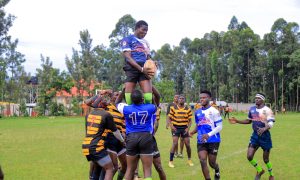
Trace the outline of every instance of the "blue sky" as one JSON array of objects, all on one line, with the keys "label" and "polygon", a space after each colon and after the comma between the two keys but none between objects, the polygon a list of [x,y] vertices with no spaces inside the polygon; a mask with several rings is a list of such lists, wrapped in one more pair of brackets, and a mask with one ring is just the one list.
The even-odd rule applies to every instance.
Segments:
[{"label": "blue sky", "polygon": [[136,0],[111,0],[107,1],[91,0],[11,0],[9,4],[4,8],[6,12],[17,16],[9,33],[14,39],[19,38],[18,51],[25,55],[26,61],[24,65],[26,71],[35,74],[36,70],[41,65],[40,55],[47,56],[53,61],[53,66],[62,70],[66,70],[65,61],[66,56],[71,57],[72,53],[72,48],[78,49],[79,32],[83,30],[88,29],[93,40],[93,46],[103,44],[107,46],[109,41],[108,37],[121,17],[126,14],[130,14],[137,20],[146,20],[149,25],[149,30],[146,38],[149,42],[152,49],[158,50],[163,44],[168,43],[172,45],[178,45],[182,38],[187,37],[191,39],[197,38],[202,38],[204,34],[213,31],[226,31],[231,18],[234,14],[238,18],[239,22],[245,21],[254,31],[262,37],[266,33],[270,32],[271,27],[276,19],[283,18],[289,22],[295,22],[300,24],[300,1],[296,0],[197,0],[174,0],[170,1],[154,0],[144,2]]}]

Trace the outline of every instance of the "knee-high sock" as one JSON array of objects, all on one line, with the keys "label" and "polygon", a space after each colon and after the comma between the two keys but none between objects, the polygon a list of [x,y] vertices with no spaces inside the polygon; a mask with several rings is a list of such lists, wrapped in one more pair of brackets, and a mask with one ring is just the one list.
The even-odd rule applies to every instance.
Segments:
[{"label": "knee-high sock", "polygon": [[262,167],[258,165],[256,160],[254,159],[250,160],[252,161],[248,161],[256,168],[257,172],[261,172],[262,171]]},{"label": "knee-high sock", "polygon": [[144,102],[147,104],[152,103],[152,93],[144,93]]},{"label": "knee-high sock", "polygon": [[131,97],[131,93],[125,93],[125,99],[127,104],[130,105],[132,104]]},{"label": "knee-high sock", "polygon": [[266,164],[267,168],[270,176],[273,176],[272,168],[272,164],[269,162],[267,163]]}]

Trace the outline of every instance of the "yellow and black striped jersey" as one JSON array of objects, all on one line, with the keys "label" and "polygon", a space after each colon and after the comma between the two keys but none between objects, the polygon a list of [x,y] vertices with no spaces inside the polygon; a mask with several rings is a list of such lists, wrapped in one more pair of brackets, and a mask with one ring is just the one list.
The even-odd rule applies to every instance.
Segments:
[{"label": "yellow and black striped jersey", "polygon": [[181,108],[176,105],[177,106],[173,106],[170,108],[170,112],[168,116],[170,117],[171,121],[171,123],[175,126],[188,126],[189,122],[190,122],[192,117],[192,113],[191,109],[187,106]]},{"label": "yellow and black striped jersey", "polygon": [[111,130],[112,131],[116,131],[117,129],[115,123],[114,123],[112,115],[104,110],[105,109],[98,108],[97,109],[93,109],[90,114],[86,117],[86,135],[82,144],[82,150],[84,155],[88,155],[92,153],[99,152],[104,149],[104,142],[107,135],[107,129]]},{"label": "yellow and black striped jersey", "polygon": [[[108,105],[106,109],[108,113],[109,112],[112,115],[117,128],[120,130],[118,131],[125,133],[126,129],[125,126],[125,122],[124,115],[118,111],[118,110],[115,105],[111,104],[109,105]],[[111,132],[110,130],[109,132]]]}]

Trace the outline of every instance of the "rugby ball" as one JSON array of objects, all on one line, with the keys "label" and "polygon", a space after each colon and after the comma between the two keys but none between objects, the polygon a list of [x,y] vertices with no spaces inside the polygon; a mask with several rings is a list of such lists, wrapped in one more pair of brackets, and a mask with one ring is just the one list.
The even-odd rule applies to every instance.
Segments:
[{"label": "rugby ball", "polygon": [[152,78],[154,77],[157,71],[157,67],[155,63],[152,59],[150,59],[146,60],[146,61],[143,68],[146,69],[148,69],[146,70],[151,73],[147,74]]}]

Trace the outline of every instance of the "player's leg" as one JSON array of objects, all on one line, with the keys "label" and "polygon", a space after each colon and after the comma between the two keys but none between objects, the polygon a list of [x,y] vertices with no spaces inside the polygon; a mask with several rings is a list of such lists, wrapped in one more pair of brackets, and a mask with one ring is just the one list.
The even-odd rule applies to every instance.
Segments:
[{"label": "player's leg", "polygon": [[103,168],[96,163],[92,161],[91,160],[90,164],[89,179],[92,180],[99,180],[102,169]]},{"label": "player's leg", "polygon": [[126,159],[126,155],[125,150],[123,153],[119,153],[118,158],[121,165],[121,167],[119,171],[117,180],[122,180],[126,172],[127,166]]},{"label": "player's leg", "polygon": [[106,156],[97,161],[96,163],[99,165],[103,168],[104,168],[105,172],[105,176],[104,180],[112,180],[113,178],[114,167],[111,159],[109,155]]},{"label": "player's leg", "polygon": [[149,178],[153,177],[152,176],[152,168],[153,158],[153,154],[150,155],[146,154],[144,155],[140,155],[141,163],[142,161],[144,175],[144,179]]},{"label": "player's leg", "polygon": [[118,158],[116,152],[113,152],[108,150],[109,155],[112,161],[114,168],[114,170],[113,174],[115,174],[117,172],[118,168]]},{"label": "player's leg", "polygon": [[174,168],[173,160],[174,156],[175,149],[176,145],[178,148],[178,142],[179,134],[176,134],[176,132],[172,132],[172,142],[173,140],[172,145],[170,151],[170,156],[169,167]]},{"label": "player's leg", "polygon": [[188,162],[187,162],[189,166],[194,166],[193,162],[191,160],[191,150],[190,143],[190,139],[188,135],[189,134],[184,134],[183,136],[185,147],[186,145],[187,154],[188,158]]},{"label": "player's leg", "polygon": [[136,83],[134,82],[126,82],[125,85],[125,97],[126,103],[130,105],[131,104],[132,104],[131,98],[131,94],[134,89],[135,89]]},{"label": "player's leg", "polygon": [[219,147],[219,144],[221,143],[208,143],[208,150],[209,148],[208,153],[208,158],[210,167],[214,169],[215,171],[215,180],[221,179],[220,178],[220,173],[219,166],[216,160],[217,159],[217,155]]},{"label": "player's leg", "polygon": [[139,81],[140,86],[142,91],[144,95],[144,102],[147,103],[152,103],[152,86],[151,81],[146,79],[147,80],[143,80]]},{"label": "player's leg", "polygon": [[178,153],[178,157],[183,158],[183,150],[185,142],[184,143],[184,139],[181,135],[180,140],[180,144],[179,142],[180,149],[180,153]]},{"label": "player's leg", "polygon": [[125,179],[128,180],[132,180],[134,177],[134,173],[137,167],[137,164],[139,159],[137,155],[131,156],[132,155],[127,155],[126,157],[127,163],[127,167],[125,175]]},{"label": "player's leg", "polygon": [[210,180],[210,176],[208,167],[207,162],[208,153],[207,149],[206,144],[197,144],[198,154],[198,158],[199,158],[202,171],[203,175],[205,179],[206,180]]},{"label": "player's leg", "polygon": [[166,175],[163,169],[160,156],[160,153],[158,149],[157,143],[155,139],[155,137],[153,137],[154,141],[154,148],[153,163],[155,168],[159,175],[160,179],[161,180],[166,180]]},{"label": "player's leg", "polygon": [[272,146],[272,144],[271,135],[269,131],[262,134],[262,135],[259,142],[260,144],[260,146],[263,150],[263,160],[267,167],[269,174],[269,178],[270,180],[274,179],[274,175],[272,169],[272,165],[270,161],[269,162],[269,157]]},{"label": "player's leg", "polygon": [[156,170],[159,175],[160,179],[161,180],[166,180],[166,175],[164,171],[162,166],[161,159],[160,157],[155,157],[157,158],[153,158],[153,163]]},{"label": "player's leg", "polygon": [[272,169],[272,165],[270,161],[269,162],[270,149],[266,150],[264,150],[263,153],[263,159],[265,164],[266,164],[269,174],[270,178],[268,179],[274,179],[274,175]]},{"label": "player's leg", "polygon": [[247,158],[251,165],[256,168],[257,172],[255,178],[256,179],[258,180],[264,172],[264,171],[261,166],[259,166],[256,159],[254,159],[254,155],[258,148],[256,145],[250,143],[248,149],[247,154]]},{"label": "player's leg", "polygon": [[4,178],[4,174],[1,168],[1,165],[0,168],[0,180],[3,180]]}]

